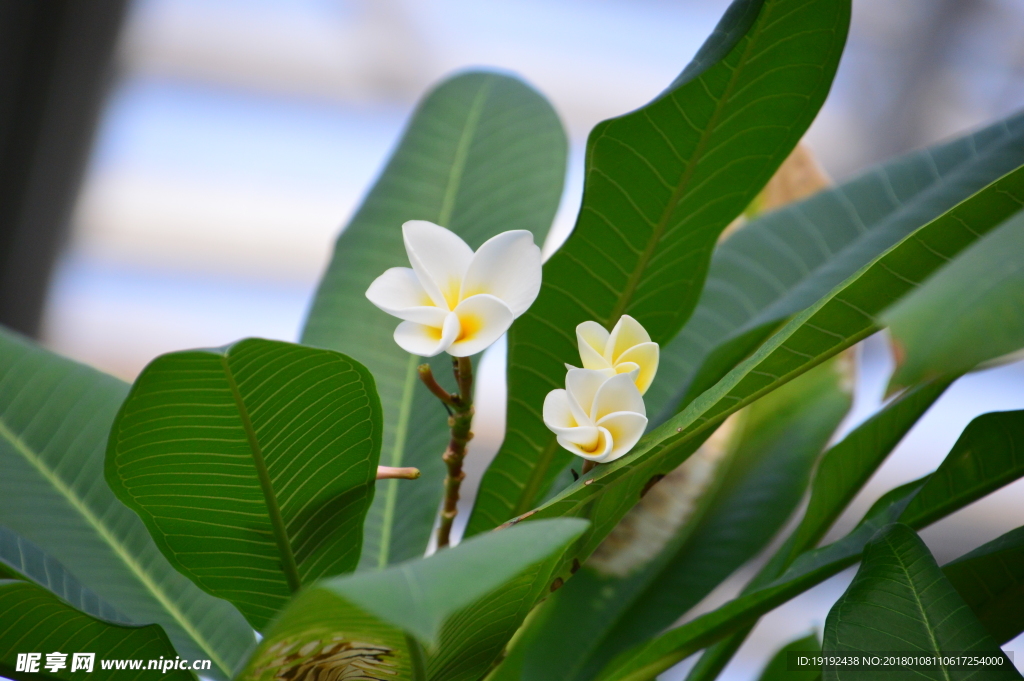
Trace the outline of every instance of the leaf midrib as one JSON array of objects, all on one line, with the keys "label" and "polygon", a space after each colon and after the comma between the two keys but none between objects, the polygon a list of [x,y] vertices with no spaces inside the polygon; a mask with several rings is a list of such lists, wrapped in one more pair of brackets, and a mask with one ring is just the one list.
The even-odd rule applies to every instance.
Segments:
[{"label": "leaf midrib", "polygon": [[[463,178],[472,140],[479,126],[487,96],[492,88],[494,79],[488,77],[482,83],[473,100],[457,145],[438,216],[438,225],[448,227],[455,206],[455,201]],[[391,466],[399,467],[403,464],[415,386],[418,355],[409,354],[405,374],[394,443],[391,455]],[[388,480],[385,490],[385,500],[377,565],[380,569],[386,567],[389,561],[392,529],[398,494],[398,480]]]},{"label": "leaf midrib", "polygon": [[220,356],[223,370],[244,428],[253,462],[264,498],[273,533],[281,560],[281,567],[291,592],[296,593],[302,585],[291,544],[261,448],[247,408],[242,397],[229,363],[227,353]]},{"label": "leaf midrib", "polygon": [[483,82],[474,99],[467,116],[456,150],[438,217],[438,224],[447,228],[455,207],[455,201],[464,173],[472,138],[477,130],[483,110],[483,105],[494,81],[490,78],[486,78]]},{"label": "leaf midrib", "polygon": [[[606,328],[611,327],[626,310],[667,227],[668,222],[680,202],[715,131],[723,110],[735,88],[743,65],[747,62],[752,47],[761,31],[760,15],[753,31],[742,39],[749,38],[737,64],[733,70],[724,93],[717,103],[709,123],[702,132],[697,145],[689,160],[688,164],[658,222],[636,266],[627,279],[626,285],[604,324]],[[548,440],[520,493],[519,498],[512,510],[512,517],[520,515],[530,509],[558,449],[556,440]],[[604,130],[593,146],[607,135]],[[703,72],[696,80],[703,77]]]},{"label": "leaf midrib", "polygon": [[[680,202],[713,135],[715,133],[724,108],[729,103],[744,65],[748,60],[752,48],[762,30],[761,12],[766,11],[762,5],[751,32],[740,39],[748,41],[730,75],[726,88],[716,105],[708,124],[702,132],[684,172],[651,235],[637,265],[629,276],[625,287],[605,323],[606,327],[611,327],[626,310],[668,225],[669,220]],[[696,80],[701,80],[707,71],[697,76]],[[678,91],[668,96],[673,100]],[[724,59],[720,63],[726,63]]]},{"label": "leaf midrib", "polygon": [[223,672],[230,676],[233,670],[184,615],[174,602],[159,587],[120,541],[92,511],[89,507],[42,459],[33,449],[12,431],[0,415],[0,436],[7,440],[80,515],[96,532],[114,553],[139,580],[147,590],[174,619],[178,624],[202,649]]},{"label": "leaf midrib", "polygon": [[[903,559],[903,557],[897,547],[893,545],[890,536],[885,540],[897,561],[900,569],[903,573],[913,595],[914,601],[919,613],[933,651],[936,655],[941,657],[942,651],[935,637],[934,631],[929,618],[920,597],[917,587],[910,574],[908,567]],[[941,663],[939,667],[942,672],[943,676],[946,681],[950,681],[950,677],[948,671],[948,667]]]},{"label": "leaf midrib", "polygon": [[[392,451],[390,465],[394,467],[401,467],[404,456],[405,444],[411,413],[417,363],[417,356],[410,354],[408,358],[396,432],[395,441]],[[379,548],[378,567],[382,569],[387,567],[390,553],[391,534],[398,494],[398,479],[387,480],[385,495],[385,504]]]}]

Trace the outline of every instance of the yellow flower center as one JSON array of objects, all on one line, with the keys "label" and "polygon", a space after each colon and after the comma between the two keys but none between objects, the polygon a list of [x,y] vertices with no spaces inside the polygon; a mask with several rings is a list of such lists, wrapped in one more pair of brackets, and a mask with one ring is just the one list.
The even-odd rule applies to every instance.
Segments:
[{"label": "yellow flower center", "polygon": [[443,287],[441,292],[448,306],[449,310],[454,310],[460,301],[461,280],[453,279],[447,283],[447,286]]},{"label": "yellow flower center", "polygon": [[483,321],[479,316],[471,314],[464,314],[459,316],[460,325],[461,329],[456,341],[461,341],[472,337],[479,332],[483,325]]},{"label": "yellow flower center", "polygon": [[597,452],[602,446],[603,435],[599,430],[597,437],[596,437],[592,446],[583,445],[579,445],[581,450],[589,454]]}]

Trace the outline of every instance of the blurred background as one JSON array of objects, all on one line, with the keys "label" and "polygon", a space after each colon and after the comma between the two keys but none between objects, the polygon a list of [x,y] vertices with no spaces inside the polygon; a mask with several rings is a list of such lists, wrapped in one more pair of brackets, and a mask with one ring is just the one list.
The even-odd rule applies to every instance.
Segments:
[{"label": "blurred background", "polygon": [[[463,67],[490,66],[518,73],[550,98],[570,133],[572,150],[566,196],[547,248],[549,253],[570,230],[579,202],[583,144],[593,124],[646,103],[676,76],[717,22],[728,0],[99,0],[89,2],[0,2],[0,93],[0,213],[0,322],[41,339],[50,348],[129,380],[159,353],[190,347],[217,346],[250,335],[294,341],[334,239],[387,157],[418,97],[437,80]],[[880,159],[965,131],[1024,106],[1024,4],[1017,0],[855,0],[851,34],[831,95],[806,139],[831,177],[842,181]],[[840,524],[847,528],[883,490],[932,470],[973,415],[1024,406],[1024,369],[1013,365],[969,376],[958,383],[908,437]],[[750,679],[777,645],[820,625],[852,575],[845,573],[785,606],[763,622],[725,674],[728,679]],[[1015,485],[925,531],[925,538],[942,563],[1024,522],[1024,486]],[[474,452],[478,470],[501,440],[502,348],[495,348],[483,369],[487,394]],[[846,430],[877,409],[891,361],[883,338],[863,344],[859,396]],[[722,599],[738,586],[735,579],[710,597]]]}]

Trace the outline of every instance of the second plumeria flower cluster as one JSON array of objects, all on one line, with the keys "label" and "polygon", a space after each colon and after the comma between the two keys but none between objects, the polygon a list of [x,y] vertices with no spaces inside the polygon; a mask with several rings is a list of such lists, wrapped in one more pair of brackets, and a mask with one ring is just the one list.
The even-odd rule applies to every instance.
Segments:
[{"label": "second plumeria flower cluster", "polygon": [[658,369],[659,348],[639,322],[624,314],[610,332],[595,321],[587,321],[577,326],[576,333],[583,369],[567,365],[566,388],[553,390],[546,397],[543,408],[543,419],[548,428],[556,434],[559,446],[593,463],[607,463],[623,456],[630,451],[644,433],[648,422],[643,396],[651,384]]}]

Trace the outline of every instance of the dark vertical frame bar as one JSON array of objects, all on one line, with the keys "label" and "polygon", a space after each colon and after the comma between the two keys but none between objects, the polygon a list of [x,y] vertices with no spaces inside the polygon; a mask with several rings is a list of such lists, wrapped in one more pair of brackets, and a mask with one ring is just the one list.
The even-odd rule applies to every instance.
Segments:
[{"label": "dark vertical frame bar", "polygon": [[38,335],[51,272],[61,247],[88,158],[97,119],[112,75],[113,56],[128,0],[0,0],[0,323],[31,336]]}]

